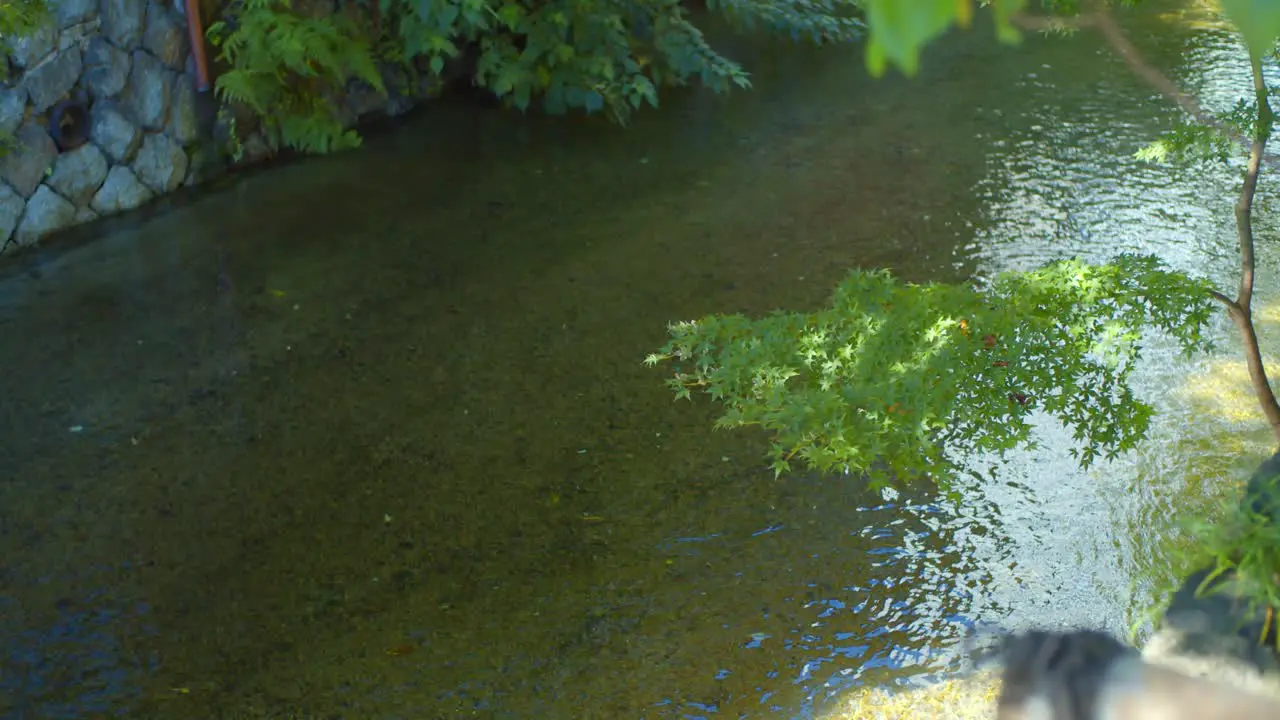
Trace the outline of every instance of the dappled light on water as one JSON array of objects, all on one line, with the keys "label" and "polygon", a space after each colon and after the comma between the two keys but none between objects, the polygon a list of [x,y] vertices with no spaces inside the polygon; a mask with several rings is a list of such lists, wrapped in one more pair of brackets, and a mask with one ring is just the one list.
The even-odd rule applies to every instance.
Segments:
[{"label": "dappled light on water", "polygon": [[[920,79],[868,80],[857,47],[823,52],[729,38],[726,51],[757,70],[757,89],[725,99],[679,91],[625,130],[439,105],[413,125],[358,152],[262,174],[186,208],[67,253],[43,251],[0,269],[0,333],[0,386],[8,421],[0,494],[0,711],[44,717],[274,718],[828,718],[872,687],[955,666],[962,636],[981,626],[1087,624],[1121,631],[1169,569],[1177,513],[1214,500],[1270,448],[1238,397],[1238,348],[1224,320],[1218,356],[1187,361],[1153,337],[1135,384],[1161,412],[1141,450],[1082,472],[1061,429],[1041,422],[1040,448],[968,462],[956,504],[925,483],[881,497],[850,477],[771,476],[761,434],[711,430],[716,407],[673,400],[643,356],[661,346],[667,322],[715,313],[817,308],[851,267],[886,267],[910,281],[965,279],[1075,254],[1101,261],[1120,251],[1148,252],[1232,287],[1231,167],[1176,171],[1132,158],[1175,116],[1089,33],[998,48],[977,29],[933,48]],[[1234,103],[1230,40],[1142,15],[1129,23],[1155,59],[1218,103]],[[1258,307],[1269,337],[1278,275],[1266,261]]]}]

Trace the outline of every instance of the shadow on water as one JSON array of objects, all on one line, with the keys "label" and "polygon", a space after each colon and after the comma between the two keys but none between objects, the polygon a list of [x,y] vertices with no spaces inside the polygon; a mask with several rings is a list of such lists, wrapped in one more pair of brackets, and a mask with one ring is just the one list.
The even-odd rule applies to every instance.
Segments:
[{"label": "shadow on water", "polygon": [[[1087,36],[996,49],[985,38],[955,37],[935,50],[920,82],[866,79],[858,50],[811,51],[744,43],[729,48],[756,70],[757,89],[725,100],[690,91],[623,131],[588,121],[521,119],[454,106],[433,107],[412,126],[354,153],[278,169],[82,248],[34,257],[0,284],[0,377],[5,443],[0,459],[0,709],[6,717],[156,717],[549,718],[813,716],[839,691],[920,670],[977,620],[1020,623],[1075,619],[1118,628],[1134,599],[1098,590],[1137,581],[1153,542],[1140,522],[1177,492],[1159,477],[1126,495],[1150,457],[1134,457],[1087,475],[1062,460],[1065,442],[1048,427],[1045,448],[975,477],[962,508],[940,504],[928,487],[885,499],[843,478],[773,477],[762,469],[763,438],[749,433],[712,433],[706,404],[677,404],[641,358],[662,343],[665,322],[712,312],[813,306],[851,266],[888,266],[910,279],[950,279],[1021,263],[1043,244],[1040,206],[1097,224],[1113,218],[1129,236],[1181,262],[1203,265],[1206,252],[1173,229],[1216,229],[1222,218],[1192,212],[1230,191],[1229,176],[1208,176],[1188,190],[1143,186],[1144,196],[1102,188],[1085,203],[1061,177],[1133,177],[1127,156],[1172,116]],[[1153,14],[1133,23],[1142,40],[1187,44],[1198,38]],[[1201,368],[1158,359],[1143,377],[1155,393],[1184,382]],[[1093,252],[1079,234],[1064,232],[1058,250]],[[1153,444],[1164,449],[1186,437],[1167,426]],[[1163,225],[1150,218],[1172,204],[1187,210]]]}]

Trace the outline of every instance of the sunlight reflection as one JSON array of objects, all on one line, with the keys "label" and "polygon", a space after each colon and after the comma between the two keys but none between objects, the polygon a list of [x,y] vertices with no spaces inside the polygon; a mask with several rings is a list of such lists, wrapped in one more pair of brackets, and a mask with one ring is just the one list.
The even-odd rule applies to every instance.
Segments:
[{"label": "sunlight reflection", "polygon": [[876,688],[850,694],[832,711],[822,716],[822,720],[887,720],[929,718],[946,718],[958,720],[976,720],[994,717],[995,704],[999,689],[999,681],[994,673],[987,672],[912,689],[892,689]]}]

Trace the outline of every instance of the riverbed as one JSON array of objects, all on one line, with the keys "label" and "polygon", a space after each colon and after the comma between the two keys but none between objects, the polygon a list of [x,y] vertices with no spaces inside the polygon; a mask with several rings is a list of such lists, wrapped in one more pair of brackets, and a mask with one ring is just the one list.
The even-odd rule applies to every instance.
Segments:
[{"label": "riverbed", "polygon": [[[931,50],[919,79],[866,77],[860,48],[815,49],[736,39],[725,46],[752,71],[756,88],[723,98],[697,91],[676,92],[624,129],[584,119],[525,117],[444,102],[359,151],[274,169],[173,211],[74,248],[55,246],[0,266],[0,379],[4,440],[0,464],[0,710],[5,718],[813,718],[859,687],[901,682],[949,663],[964,632],[991,626],[1090,625],[1127,633],[1171,572],[1177,515],[1207,507],[1271,450],[1225,317],[1218,354],[1185,360],[1155,337],[1135,382],[1160,415],[1143,449],[1082,472],[1067,455],[1069,436],[1046,424],[1038,447],[1000,462],[976,457],[959,506],[922,487],[882,496],[843,476],[771,475],[760,434],[713,431],[714,406],[673,400],[662,375],[640,361],[664,342],[666,323],[710,313],[817,307],[851,267],[887,267],[910,281],[965,279],[1075,254],[1099,261],[1124,251],[1147,251],[1234,288],[1233,167],[1158,167],[1133,157],[1177,116],[1090,32],[1000,47],[980,33],[953,35]],[[1195,3],[1160,0],[1124,22],[1148,59],[1222,110],[1247,90],[1247,67],[1235,40]],[[1264,184],[1259,217],[1260,292],[1256,300],[1265,345],[1276,348],[1275,195]]]}]

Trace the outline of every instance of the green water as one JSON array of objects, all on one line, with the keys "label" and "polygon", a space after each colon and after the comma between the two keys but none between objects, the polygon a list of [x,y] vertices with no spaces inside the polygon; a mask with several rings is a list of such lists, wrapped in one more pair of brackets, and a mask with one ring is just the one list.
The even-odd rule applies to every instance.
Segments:
[{"label": "green water", "polygon": [[[1137,383],[1163,413],[1143,451],[1083,473],[1065,456],[1069,438],[1046,426],[1042,446],[999,465],[979,459],[962,508],[940,504],[926,488],[902,497],[872,495],[845,477],[770,476],[760,435],[713,432],[707,403],[673,403],[662,376],[639,361],[663,342],[666,322],[715,312],[815,306],[851,266],[887,266],[911,280],[960,278],[1076,253],[1096,259],[1140,249],[1230,284],[1232,270],[1231,171],[1151,169],[1130,156],[1175,116],[1089,33],[998,49],[985,37],[955,36],[934,50],[919,81],[867,79],[858,48],[818,51],[732,40],[728,49],[755,71],[756,90],[722,99],[690,91],[624,129],[573,120],[539,120],[444,104],[359,152],[270,171],[191,205],[75,249],[50,251],[0,265],[0,713],[7,718],[462,718],[815,717],[842,691],[901,678],[942,659],[973,624],[1092,624],[1122,631],[1168,568],[1171,517],[1205,502],[1270,449],[1233,369],[1237,346],[1223,321],[1221,358],[1180,361],[1157,338]],[[1229,36],[1164,1],[1127,24],[1150,59],[1217,107],[1229,107],[1248,72]],[[1263,289],[1276,287],[1274,212],[1259,215]]]}]

